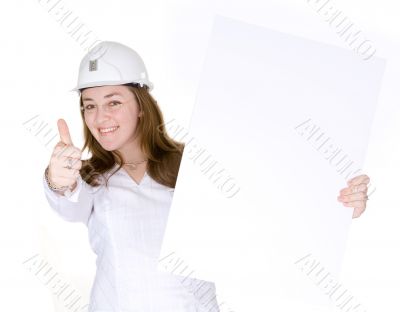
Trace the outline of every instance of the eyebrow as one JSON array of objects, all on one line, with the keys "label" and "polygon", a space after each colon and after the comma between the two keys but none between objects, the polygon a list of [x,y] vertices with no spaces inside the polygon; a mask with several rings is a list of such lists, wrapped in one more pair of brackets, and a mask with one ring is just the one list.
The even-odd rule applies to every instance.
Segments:
[{"label": "eyebrow", "polygon": [[[121,94],[117,92],[112,92],[114,93],[111,93],[107,95],[104,96],[104,98],[109,98],[116,95],[122,96]],[[91,98],[88,98],[86,97],[81,100],[83,101],[95,101]]]}]

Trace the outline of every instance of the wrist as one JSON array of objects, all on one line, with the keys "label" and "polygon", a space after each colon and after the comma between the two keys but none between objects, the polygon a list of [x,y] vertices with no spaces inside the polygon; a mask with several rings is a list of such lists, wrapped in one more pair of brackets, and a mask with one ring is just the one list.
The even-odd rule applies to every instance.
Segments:
[{"label": "wrist", "polygon": [[69,188],[66,186],[61,186],[63,187],[58,186],[51,182],[49,175],[49,166],[47,166],[45,170],[45,178],[48,185],[50,189],[60,194],[62,194]]}]

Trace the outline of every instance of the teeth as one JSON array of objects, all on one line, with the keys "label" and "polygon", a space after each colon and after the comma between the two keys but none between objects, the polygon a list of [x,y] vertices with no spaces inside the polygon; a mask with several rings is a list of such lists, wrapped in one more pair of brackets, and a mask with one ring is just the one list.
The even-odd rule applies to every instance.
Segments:
[{"label": "teeth", "polygon": [[102,133],[105,133],[113,131],[117,129],[119,127],[111,127],[113,128],[108,128],[100,129],[101,134]]}]

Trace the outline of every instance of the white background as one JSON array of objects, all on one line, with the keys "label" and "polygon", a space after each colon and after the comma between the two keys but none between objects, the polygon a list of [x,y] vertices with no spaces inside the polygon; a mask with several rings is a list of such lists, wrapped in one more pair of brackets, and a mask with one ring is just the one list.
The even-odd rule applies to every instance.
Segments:
[{"label": "white background", "polygon": [[[65,282],[87,299],[94,272],[94,256],[89,248],[86,229],[83,225],[67,223],[56,217],[50,210],[43,193],[41,179],[56,139],[46,146],[42,138],[29,131],[23,123],[37,115],[56,134],[56,120],[63,117],[69,124],[73,141],[76,146],[82,146],[82,127],[78,107],[78,97],[69,91],[76,83],[79,62],[85,52],[76,40],[56,22],[56,17],[47,11],[51,6],[44,1],[10,1],[1,4],[0,15],[2,45],[0,54],[2,109],[1,119],[2,167],[2,217],[0,223],[0,236],[2,248],[0,267],[0,293],[2,309],[8,311],[54,311],[56,306],[60,312],[62,302],[51,295],[51,290],[22,263],[36,254],[53,266],[53,272],[58,272]],[[259,0],[237,1],[148,1],[62,1],[64,5],[102,40],[119,41],[132,47],[143,57],[155,88],[152,93],[159,103],[167,121],[175,118],[182,125],[188,127],[214,12],[248,22],[346,48],[348,46],[323,19],[307,1],[269,1],[265,3]],[[342,282],[369,311],[399,310],[400,242],[398,182],[400,151],[399,143],[400,129],[400,95],[398,91],[400,67],[400,30],[395,1],[334,1],[333,5],[344,12],[376,47],[378,56],[387,60],[386,70],[364,170],[368,173],[377,189],[368,205],[367,211],[361,218],[353,221],[344,264]]]}]

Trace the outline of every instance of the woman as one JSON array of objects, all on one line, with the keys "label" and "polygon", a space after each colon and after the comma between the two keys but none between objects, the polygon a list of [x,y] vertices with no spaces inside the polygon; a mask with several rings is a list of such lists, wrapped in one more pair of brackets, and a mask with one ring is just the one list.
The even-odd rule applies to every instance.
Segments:
[{"label": "woman", "polygon": [[[81,61],[78,85],[74,90],[80,91],[80,104],[84,130],[84,145],[82,150],[73,146],[66,122],[60,118],[58,125],[61,141],[56,145],[43,178],[45,193],[50,205],[63,219],[73,222],[83,222],[88,228],[91,247],[97,256],[97,271],[91,294],[89,311],[161,311],[166,312],[219,311],[215,296],[215,287],[213,283],[185,277],[185,285],[180,277],[157,270],[157,263],[184,146],[169,137],[165,130],[162,114],[156,102],[150,94],[153,85],[148,81],[146,68],[140,56],[131,48],[115,42],[102,42],[93,48]],[[355,208],[353,217],[358,217],[365,209],[368,177],[363,175],[352,179],[347,188],[341,190],[340,201]],[[87,147],[92,156],[88,160],[81,160],[81,152]]]}]

